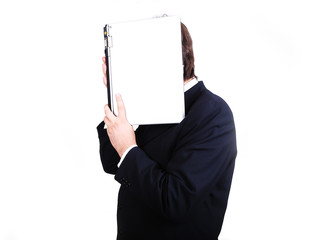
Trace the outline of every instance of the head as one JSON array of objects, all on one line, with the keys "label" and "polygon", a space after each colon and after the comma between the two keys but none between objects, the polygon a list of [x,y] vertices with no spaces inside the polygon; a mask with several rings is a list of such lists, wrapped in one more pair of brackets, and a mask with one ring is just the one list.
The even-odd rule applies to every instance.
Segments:
[{"label": "head", "polygon": [[188,80],[194,77],[196,78],[194,67],[195,69],[194,62],[194,56],[192,44],[192,39],[188,30],[186,26],[182,23],[181,24],[181,29],[182,49],[182,54],[184,69],[184,81]]}]

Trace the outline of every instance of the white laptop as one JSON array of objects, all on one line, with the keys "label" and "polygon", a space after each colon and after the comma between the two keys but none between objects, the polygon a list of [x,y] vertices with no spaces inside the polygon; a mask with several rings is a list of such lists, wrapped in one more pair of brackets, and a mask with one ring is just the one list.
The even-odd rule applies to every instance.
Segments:
[{"label": "white laptop", "polygon": [[105,28],[106,53],[108,72],[108,96],[112,111],[118,116],[117,104],[114,95],[118,93],[122,96],[126,110],[127,118],[130,124],[155,124],[178,123],[182,121],[185,116],[185,111],[183,81],[183,71],[180,17],[163,17],[150,19],[108,24]]}]

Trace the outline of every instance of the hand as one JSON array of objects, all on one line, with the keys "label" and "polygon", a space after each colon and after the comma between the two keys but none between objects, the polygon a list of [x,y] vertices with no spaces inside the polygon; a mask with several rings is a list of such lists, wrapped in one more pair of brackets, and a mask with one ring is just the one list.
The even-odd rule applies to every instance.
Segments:
[{"label": "hand", "polygon": [[107,133],[109,137],[110,141],[112,145],[118,153],[121,158],[123,153],[131,146],[136,144],[135,134],[132,125],[131,126],[126,117],[126,113],[124,104],[120,94],[116,94],[116,98],[118,110],[118,116],[116,117],[111,111],[108,105],[104,106],[105,116],[104,121],[107,126]]},{"label": "hand", "polygon": [[107,79],[106,72],[107,68],[106,65],[106,61],[105,57],[102,57],[102,61],[103,61],[102,65],[103,77],[103,82],[106,87],[107,87]]}]

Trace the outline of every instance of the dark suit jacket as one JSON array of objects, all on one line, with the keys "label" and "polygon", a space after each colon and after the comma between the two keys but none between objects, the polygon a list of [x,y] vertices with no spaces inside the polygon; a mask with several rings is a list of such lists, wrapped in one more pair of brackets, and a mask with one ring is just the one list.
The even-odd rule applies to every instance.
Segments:
[{"label": "dark suit jacket", "polygon": [[129,151],[118,169],[117,165],[120,159],[110,142],[102,121],[97,127],[100,143],[100,156],[105,172],[115,174],[115,178],[121,185],[119,192],[117,216],[118,228],[118,239],[123,240],[127,239],[154,240],[158,239],[169,240],[200,240],[217,239],[221,229],[230,189],[235,160],[237,152],[234,120],[230,109],[223,99],[215,95],[205,88],[203,82],[199,82],[185,93],[185,105],[186,117],[180,124],[152,125],[140,126],[136,131],[136,139],[138,146]]}]

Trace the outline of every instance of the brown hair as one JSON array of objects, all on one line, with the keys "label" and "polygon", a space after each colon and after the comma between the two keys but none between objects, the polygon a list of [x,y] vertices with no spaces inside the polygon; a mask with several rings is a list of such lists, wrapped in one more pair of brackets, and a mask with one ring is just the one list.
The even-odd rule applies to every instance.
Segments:
[{"label": "brown hair", "polygon": [[194,71],[195,66],[194,65],[194,56],[192,44],[192,39],[188,30],[186,26],[182,23],[181,24],[181,29],[182,49],[182,54],[184,69],[184,75],[183,73],[184,80],[187,80],[193,77],[197,78]]}]

